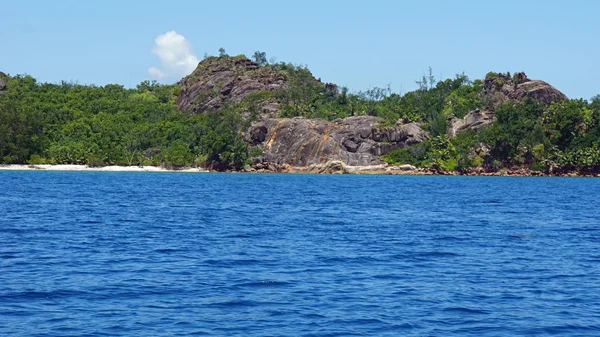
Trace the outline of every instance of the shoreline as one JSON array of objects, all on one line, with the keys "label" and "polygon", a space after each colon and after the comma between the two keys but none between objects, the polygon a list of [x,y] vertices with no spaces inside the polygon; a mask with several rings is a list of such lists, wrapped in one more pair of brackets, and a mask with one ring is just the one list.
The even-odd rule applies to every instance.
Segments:
[{"label": "shoreline", "polygon": [[[288,165],[267,168],[258,170],[254,169],[244,169],[240,171],[230,171],[232,172],[261,174],[270,173],[293,174],[340,174],[363,175],[396,175],[419,176],[427,175],[446,176],[500,176],[523,177],[600,177],[600,174],[585,174],[576,172],[558,173],[549,174],[539,171],[534,171],[527,169],[501,169],[495,172],[473,171],[469,172],[449,171],[441,171],[424,168],[417,168],[409,165],[395,166],[384,165],[364,166],[347,166],[335,161],[325,165],[315,165],[308,167],[295,167]],[[83,172],[158,172],[201,173],[220,172],[201,168],[186,167],[178,169],[172,169],[155,166],[123,166],[111,165],[99,167],[91,167],[86,165],[64,164],[57,165],[47,164],[32,165],[24,164],[11,164],[9,165],[0,165],[0,171],[60,171]]]},{"label": "shoreline", "polygon": [[197,168],[187,167],[180,169],[171,169],[154,166],[123,166],[111,165],[99,167],[92,167],[85,165],[64,164],[59,165],[45,164],[36,165],[18,164],[11,164],[9,165],[0,165],[0,171],[75,171],[98,172],[176,172],[199,173],[205,173],[210,172],[203,168]]},{"label": "shoreline", "polygon": [[338,160],[336,160],[320,164],[315,164],[305,167],[298,167],[287,164],[280,165],[263,163],[243,170],[242,172],[261,173],[282,173],[315,174],[347,174],[370,175],[401,175],[420,176],[424,175],[441,176],[500,176],[523,177],[600,177],[599,173],[567,172],[555,171],[550,173],[539,171],[534,171],[528,168],[502,168],[496,171],[489,172],[480,167],[463,171],[445,171],[429,168],[418,168],[409,164],[397,165],[382,164],[366,166],[350,166]]}]

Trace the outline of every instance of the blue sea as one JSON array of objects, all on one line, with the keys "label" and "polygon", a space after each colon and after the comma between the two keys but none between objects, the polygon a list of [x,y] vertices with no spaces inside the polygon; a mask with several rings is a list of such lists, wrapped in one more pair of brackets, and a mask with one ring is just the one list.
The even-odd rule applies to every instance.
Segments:
[{"label": "blue sea", "polygon": [[0,175],[0,336],[551,336],[600,336],[600,179],[583,178],[396,176],[150,173],[2,171]]}]

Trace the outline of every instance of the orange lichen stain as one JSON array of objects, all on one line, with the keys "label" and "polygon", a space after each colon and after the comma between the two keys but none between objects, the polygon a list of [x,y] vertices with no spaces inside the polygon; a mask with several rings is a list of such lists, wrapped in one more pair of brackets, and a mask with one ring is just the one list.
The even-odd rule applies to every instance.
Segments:
[{"label": "orange lichen stain", "polygon": [[[306,160],[306,166],[308,163],[309,159],[313,157],[313,151],[315,148],[315,146],[314,146],[312,147],[311,147],[307,157]],[[317,149],[318,149],[318,144],[316,145]]]},{"label": "orange lichen stain", "polygon": [[281,125],[285,122],[283,121],[278,121],[277,125],[274,127],[267,142],[264,148],[271,149],[273,143],[277,135],[277,131],[281,128]]},{"label": "orange lichen stain", "polygon": [[318,147],[317,145],[317,150],[315,154],[315,157],[320,159],[322,155],[323,150],[328,139],[329,139],[329,135],[327,134],[326,134],[322,136],[322,140],[320,141]]},{"label": "orange lichen stain", "polygon": [[297,157],[299,153],[301,154],[304,149],[307,145],[309,143],[303,143],[294,153],[292,156],[292,161],[293,165],[298,166],[300,165],[298,165],[301,160],[301,158],[297,158]]},{"label": "orange lichen stain", "polygon": [[343,157],[342,153],[342,151],[341,147],[336,144],[336,148],[338,156],[338,157],[341,161]]}]

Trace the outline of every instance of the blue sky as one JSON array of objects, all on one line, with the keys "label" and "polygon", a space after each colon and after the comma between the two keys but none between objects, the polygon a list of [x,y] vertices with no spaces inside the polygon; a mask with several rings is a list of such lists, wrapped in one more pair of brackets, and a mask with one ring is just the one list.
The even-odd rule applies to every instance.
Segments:
[{"label": "blue sky", "polygon": [[[525,71],[530,78],[545,80],[572,98],[589,98],[600,93],[600,44],[597,39],[600,34],[600,2],[591,0],[551,1],[524,0],[486,1],[325,1],[129,1],[125,0],[83,1],[42,1],[4,1],[0,6],[3,18],[0,33],[0,70],[12,74],[29,74],[43,81],[56,82],[64,80],[88,84],[118,83],[128,86],[162,75],[161,82],[170,83],[177,81],[190,67],[170,64],[171,47],[189,62],[201,59],[205,53],[214,55],[221,46],[230,54],[251,54],[258,49],[281,61],[307,65],[316,77],[357,90],[390,84],[394,92],[404,92],[416,89],[416,82],[431,66],[436,77],[447,78],[463,72],[473,79],[484,77],[488,71]],[[156,46],[156,36],[175,30],[181,39]]]}]

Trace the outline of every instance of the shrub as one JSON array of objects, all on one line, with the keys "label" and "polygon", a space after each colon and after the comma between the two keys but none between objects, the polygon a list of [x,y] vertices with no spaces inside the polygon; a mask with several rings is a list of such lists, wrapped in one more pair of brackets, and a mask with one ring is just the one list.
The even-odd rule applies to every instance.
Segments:
[{"label": "shrub", "polygon": [[535,162],[531,164],[530,169],[533,171],[544,171],[546,169],[545,165],[539,162]]},{"label": "shrub", "polygon": [[93,154],[92,154],[88,156],[87,161],[87,165],[90,167],[101,167],[105,166],[105,164],[103,159],[101,156]]},{"label": "shrub", "polygon": [[260,157],[264,155],[264,154],[263,150],[259,147],[258,146],[254,146],[249,149],[249,157]]},{"label": "shrub", "polygon": [[183,141],[175,141],[166,148],[162,153],[164,161],[167,166],[176,167],[180,167],[189,166],[193,160],[193,156],[188,147]]},{"label": "shrub", "polygon": [[12,164],[13,162],[13,158],[10,156],[4,156],[2,160],[3,164]]},{"label": "shrub", "polygon": [[34,165],[38,165],[45,164],[49,161],[47,159],[42,157],[37,154],[33,154],[27,162],[29,164]]},{"label": "shrub", "polygon": [[458,165],[457,160],[453,158],[450,158],[450,159],[443,161],[440,162],[439,168],[443,170],[444,171],[454,171],[457,169]]}]

